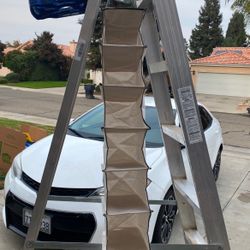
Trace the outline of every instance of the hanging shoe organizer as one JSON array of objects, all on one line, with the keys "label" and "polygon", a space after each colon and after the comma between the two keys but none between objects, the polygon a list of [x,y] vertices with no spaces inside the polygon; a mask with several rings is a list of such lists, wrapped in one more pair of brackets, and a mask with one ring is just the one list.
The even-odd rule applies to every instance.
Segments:
[{"label": "hanging shoe organizer", "polygon": [[143,117],[143,97],[145,86],[142,77],[142,59],[145,49],[142,43],[139,31],[141,23],[145,14],[143,10],[133,9],[106,9],[104,12],[104,26],[102,50],[103,66],[103,95],[105,107],[105,119],[104,123],[105,145],[105,160],[104,169],[105,197],[106,231],[106,248],[109,250],[144,250],[149,249],[148,228],[150,213],[147,194],[146,190],[147,186],[147,177],[148,167],[145,160],[144,153],[144,140],[148,127],[145,123]]}]

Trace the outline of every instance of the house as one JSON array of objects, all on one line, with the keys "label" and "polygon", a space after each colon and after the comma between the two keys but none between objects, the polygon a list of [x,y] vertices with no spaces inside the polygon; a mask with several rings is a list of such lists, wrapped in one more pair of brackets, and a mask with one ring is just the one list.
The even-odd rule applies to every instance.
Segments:
[{"label": "house", "polygon": [[0,65],[0,77],[4,77],[10,73],[11,73],[11,70],[6,67],[5,68],[1,62]]},{"label": "house", "polygon": [[18,51],[23,52],[28,49],[33,45],[33,41],[31,40],[28,41],[22,44],[17,47],[9,47],[5,48],[3,52],[5,55],[9,53],[10,52],[14,51]]},{"label": "house", "polygon": [[58,47],[58,48],[62,50],[63,55],[69,57],[73,58],[74,56],[77,45],[77,42],[73,40],[74,41],[69,42],[69,44],[67,45],[63,45],[59,44]]},{"label": "house", "polygon": [[[63,45],[61,44],[57,45],[60,50],[61,48],[63,55],[73,58],[76,49],[77,43],[77,42],[73,40],[74,41],[69,42],[69,44],[67,45]],[[5,55],[10,52],[15,50],[23,52],[29,48],[33,45],[33,40],[30,40],[26,42],[15,48],[11,47],[9,47],[5,48],[3,52]]]},{"label": "house", "polygon": [[210,56],[194,60],[190,62],[192,75],[195,88],[197,93],[218,95],[227,96],[246,97],[250,97],[250,47],[219,47],[215,48]]}]

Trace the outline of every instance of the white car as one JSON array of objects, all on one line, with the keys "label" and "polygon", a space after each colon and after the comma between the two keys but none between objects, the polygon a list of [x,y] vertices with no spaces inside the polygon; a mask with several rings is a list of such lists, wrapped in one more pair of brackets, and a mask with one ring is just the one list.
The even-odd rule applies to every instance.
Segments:
[{"label": "white car", "polygon": [[[53,184],[51,194],[59,196],[73,196],[94,197],[103,195],[103,173],[101,169],[103,162],[103,135],[102,131],[103,123],[103,104],[100,104],[71,123],[65,141]],[[41,140],[27,148],[16,157],[11,168],[6,177],[5,184],[5,206],[3,210],[3,216],[6,227],[20,235],[25,236],[30,219],[32,209],[34,204],[52,139],[52,135]],[[104,217],[101,203],[68,202],[56,201],[48,201],[39,236],[39,240],[65,241],[83,241],[93,243],[101,243],[104,226]],[[145,97],[146,122],[151,127],[146,136],[146,160],[150,168],[148,176],[150,183],[147,190],[149,200],[175,199],[170,176],[157,113],[153,97]],[[199,104],[199,108],[214,174],[216,180],[219,175],[221,154],[223,146],[221,128],[218,121],[206,108]],[[170,236],[177,208],[176,206],[170,205],[163,206],[151,205],[152,213],[149,228],[149,237],[152,242],[167,243]],[[181,146],[182,152],[186,166],[188,162],[185,147]],[[179,124],[177,114],[175,124]]]}]

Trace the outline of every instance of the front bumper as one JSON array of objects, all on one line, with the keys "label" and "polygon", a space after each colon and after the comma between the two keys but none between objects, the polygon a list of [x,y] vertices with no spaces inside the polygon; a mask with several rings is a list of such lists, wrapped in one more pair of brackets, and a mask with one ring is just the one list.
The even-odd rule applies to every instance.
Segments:
[{"label": "front bumper", "polygon": [[[50,240],[53,241],[81,242],[89,242],[94,234],[96,227],[95,217],[91,214],[68,213],[57,212],[50,210],[46,210],[45,214],[51,217],[51,233],[50,235],[40,232],[37,240],[46,241]],[[27,232],[27,227],[23,226],[23,209],[28,208],[32,209],[33,207],[28,204],[23,202],[12,194],[13,193],[9,192],[6,198],[6,203],[5,207],[6,215],[7,227],[13,231],[21,235],[21,236],[25,236]]]},{"label": "front bumper", "polygon": [[[51,224],[52,230],[50,235],[40,232],[38,239],[46,241],[46,240],[57,241],[80,242],[89,242],[96,229],[96,224],[94,216],[91,214],[69,213],[57,212],[50,210],[46,210],[45,214],[51,217]],[[28,204],[23,202],[10,192],[7,194],[5,207],[6,215],[7,227],[22,236],[25,236],[27,232],[27,227],[23,226],[22,222],[23,220],[23,209],[28,208],[32,209],[33,207]]]},{"label": "front bumper", "polygon": [[[47,204],[45,214],[51,217],[51,235],[40,232],[38,239],[44,241],[54,241],[77,242],[101,243],[103,235],[104,219],[102,209],[102,204],[96,203],[67,202],[61,201],[48,201]],[[5,220],[6,227],[23,237],[25,237],[27,233],[27,227],[23,226],[23,208],[33,209],[37,195],[35,191],[29,188],[23,181],[8,174],[5,181],[5,206],[3,209],[3,213]]]}]

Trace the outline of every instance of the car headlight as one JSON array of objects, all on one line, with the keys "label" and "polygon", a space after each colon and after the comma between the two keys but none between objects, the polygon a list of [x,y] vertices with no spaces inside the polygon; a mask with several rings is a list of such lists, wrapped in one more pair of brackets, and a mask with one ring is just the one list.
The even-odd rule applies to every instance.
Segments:
[{"label": "car headlight", "polygon": [[101,188],[97,188],[90,196],[90,197],[103,196],[104,196],[104,187],[99,187]]},{"label": "car headlight", "polygon": [[19,178],[20,180],[22,173],[22,171],[21,160],[19,156],[16,156],[14,160],[11,167],[11,173],[14,178]]}]

